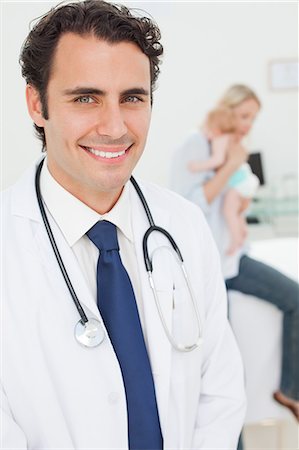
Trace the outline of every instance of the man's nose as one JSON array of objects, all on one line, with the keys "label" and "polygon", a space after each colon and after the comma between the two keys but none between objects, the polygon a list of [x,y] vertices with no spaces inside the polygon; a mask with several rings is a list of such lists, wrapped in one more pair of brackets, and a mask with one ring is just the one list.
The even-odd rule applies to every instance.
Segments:
[{"label": "man's nose", "polygon": [[98,117],[97,130],[98,134],[108,136],[114,139],[119,139],[127,133],[128,129],[125,120],[124,111],[122,111],[121,104],[108,104],[103,107],[99,113]]}]

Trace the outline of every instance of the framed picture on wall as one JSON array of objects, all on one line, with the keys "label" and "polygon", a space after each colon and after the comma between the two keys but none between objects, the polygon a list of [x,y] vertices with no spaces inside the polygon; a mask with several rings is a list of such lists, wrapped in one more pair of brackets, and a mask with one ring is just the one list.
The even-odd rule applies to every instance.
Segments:
[{"label": "framed picture on wall", "polygon": [[281,90],[298,89],[299,85],[299,73],[298,69],[299,65],[299,60],[294,58],[295,59],[287,59],[273,60],[269,62],[269,86],[271,90]]}]

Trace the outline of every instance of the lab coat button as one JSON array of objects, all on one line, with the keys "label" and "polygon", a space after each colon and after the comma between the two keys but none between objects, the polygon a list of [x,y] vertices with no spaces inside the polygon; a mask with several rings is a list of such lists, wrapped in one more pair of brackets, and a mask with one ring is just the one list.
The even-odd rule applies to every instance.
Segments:
[{"label": "lab coat button", "polygon": [[108,400],[110,404],[114,404],[118,403],[119,399],[119,394],[116,392],[111,392],[108,396]]}]

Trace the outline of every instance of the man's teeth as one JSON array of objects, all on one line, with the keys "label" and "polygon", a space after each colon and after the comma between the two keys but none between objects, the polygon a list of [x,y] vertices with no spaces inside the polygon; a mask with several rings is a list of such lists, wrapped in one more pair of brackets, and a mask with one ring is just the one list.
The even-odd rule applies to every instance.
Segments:
[{"label": "man's teeth", "polygon": [[95,155],[95,156],[99,156],[105,158],[116,158],[124,155],[126,150],[125,150],[118,152],[109,152],[99,151],[92,148],[86,147],[88,151]]}]

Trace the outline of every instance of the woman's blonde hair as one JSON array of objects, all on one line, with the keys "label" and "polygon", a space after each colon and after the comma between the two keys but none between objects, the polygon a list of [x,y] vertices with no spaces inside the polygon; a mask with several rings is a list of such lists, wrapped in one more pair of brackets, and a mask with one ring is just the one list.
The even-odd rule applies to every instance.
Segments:
[{"label": "woman's blonde hair", "polygon": [[251,99],[255,100],[261,108],[261,103],[258,97],[252,89],[245,85],[240,84],[236,84],[227,89],[223,96],[219,101],[218,105],[225,108],[233,108],[239,105],[245,101]]}]

